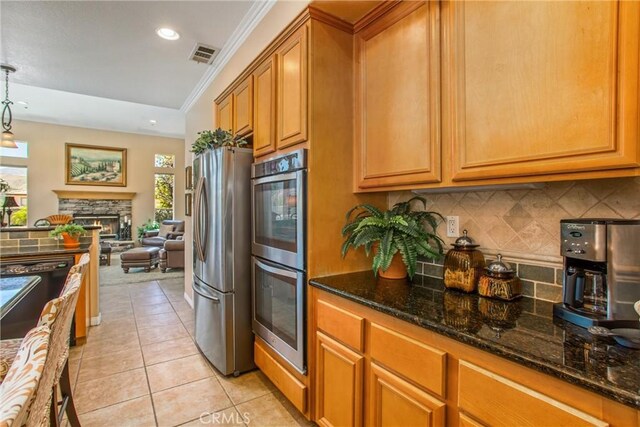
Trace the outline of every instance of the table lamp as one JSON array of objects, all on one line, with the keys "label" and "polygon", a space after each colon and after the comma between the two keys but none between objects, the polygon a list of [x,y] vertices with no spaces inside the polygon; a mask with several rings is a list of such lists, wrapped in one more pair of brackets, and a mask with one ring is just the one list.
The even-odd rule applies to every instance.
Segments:
[{"label": "table lamp", "polygon": [[9,215],[8,216],[7,226],[11,226],[11,222],[12,208],[20,207],[19,206],[14,198],[16,197],[11,196],[7,196],[4,201],[4,202],[2,206],[2,218],[4,218],[5,212]]}]

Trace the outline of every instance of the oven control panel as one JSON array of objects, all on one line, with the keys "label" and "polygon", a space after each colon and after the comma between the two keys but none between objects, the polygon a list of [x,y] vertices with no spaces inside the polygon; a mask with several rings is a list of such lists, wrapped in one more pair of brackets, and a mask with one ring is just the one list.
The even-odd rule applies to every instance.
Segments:
[{"label": "oven control panel", "polygon": [[306,150],[298,150],[282,156],[253,164],[252,173],[252,177],[255,178],[291,172],[306,168]]}]

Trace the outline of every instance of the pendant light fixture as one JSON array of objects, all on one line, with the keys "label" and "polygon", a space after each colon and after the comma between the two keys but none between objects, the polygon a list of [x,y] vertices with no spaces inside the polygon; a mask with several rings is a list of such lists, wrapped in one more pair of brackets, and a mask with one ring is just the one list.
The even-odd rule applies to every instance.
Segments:
[{"label": "pendant light fixture", "polygon": [[18,148],[13,133],[11,132],[12,114],[10,107],[13,103],[13,102],[9,100],[9,91],[8,87],[9,81],[9,73],[15,72],[16,68],[6,64],[2,64],[0,67],[5,73],[5,98],[2,102],[3,107],[2,114],[2,125],[3,129],[2,138],[0,146],[7,148]]}]

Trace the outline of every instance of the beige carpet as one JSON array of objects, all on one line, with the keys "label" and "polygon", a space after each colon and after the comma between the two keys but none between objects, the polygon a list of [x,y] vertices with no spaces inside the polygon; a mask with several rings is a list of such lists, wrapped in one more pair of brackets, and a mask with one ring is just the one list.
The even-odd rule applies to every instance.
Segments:
[{"label": "beige carpet", "polygon": [[119,253],[113,253],[111,257],[111,266],[100,266],[99,270],[100,280],[100,286],[109,286],[134,283],[151,281],[156,280],[182,278],[184,277],[184,270],[180,269],[168,269],[166,273],[162,273],[159,267],[151,270],[151,272],[146,273],[143,268],[130,268],[129,273],[125,274],[120,265]]}]

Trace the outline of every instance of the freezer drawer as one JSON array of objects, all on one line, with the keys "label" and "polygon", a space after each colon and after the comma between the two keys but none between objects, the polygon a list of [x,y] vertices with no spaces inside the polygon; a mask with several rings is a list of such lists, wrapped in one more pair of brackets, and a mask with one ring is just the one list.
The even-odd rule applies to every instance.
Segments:
[{"label": "freezer drawer", "polygon": [[233,374],[235,369],[233,338],[233,317],[234,295],[229,293],[222,293],[210,287],[193,281],[195,318],[195,338],[197,346],[209,361],[221,372],[225,375]]}]

